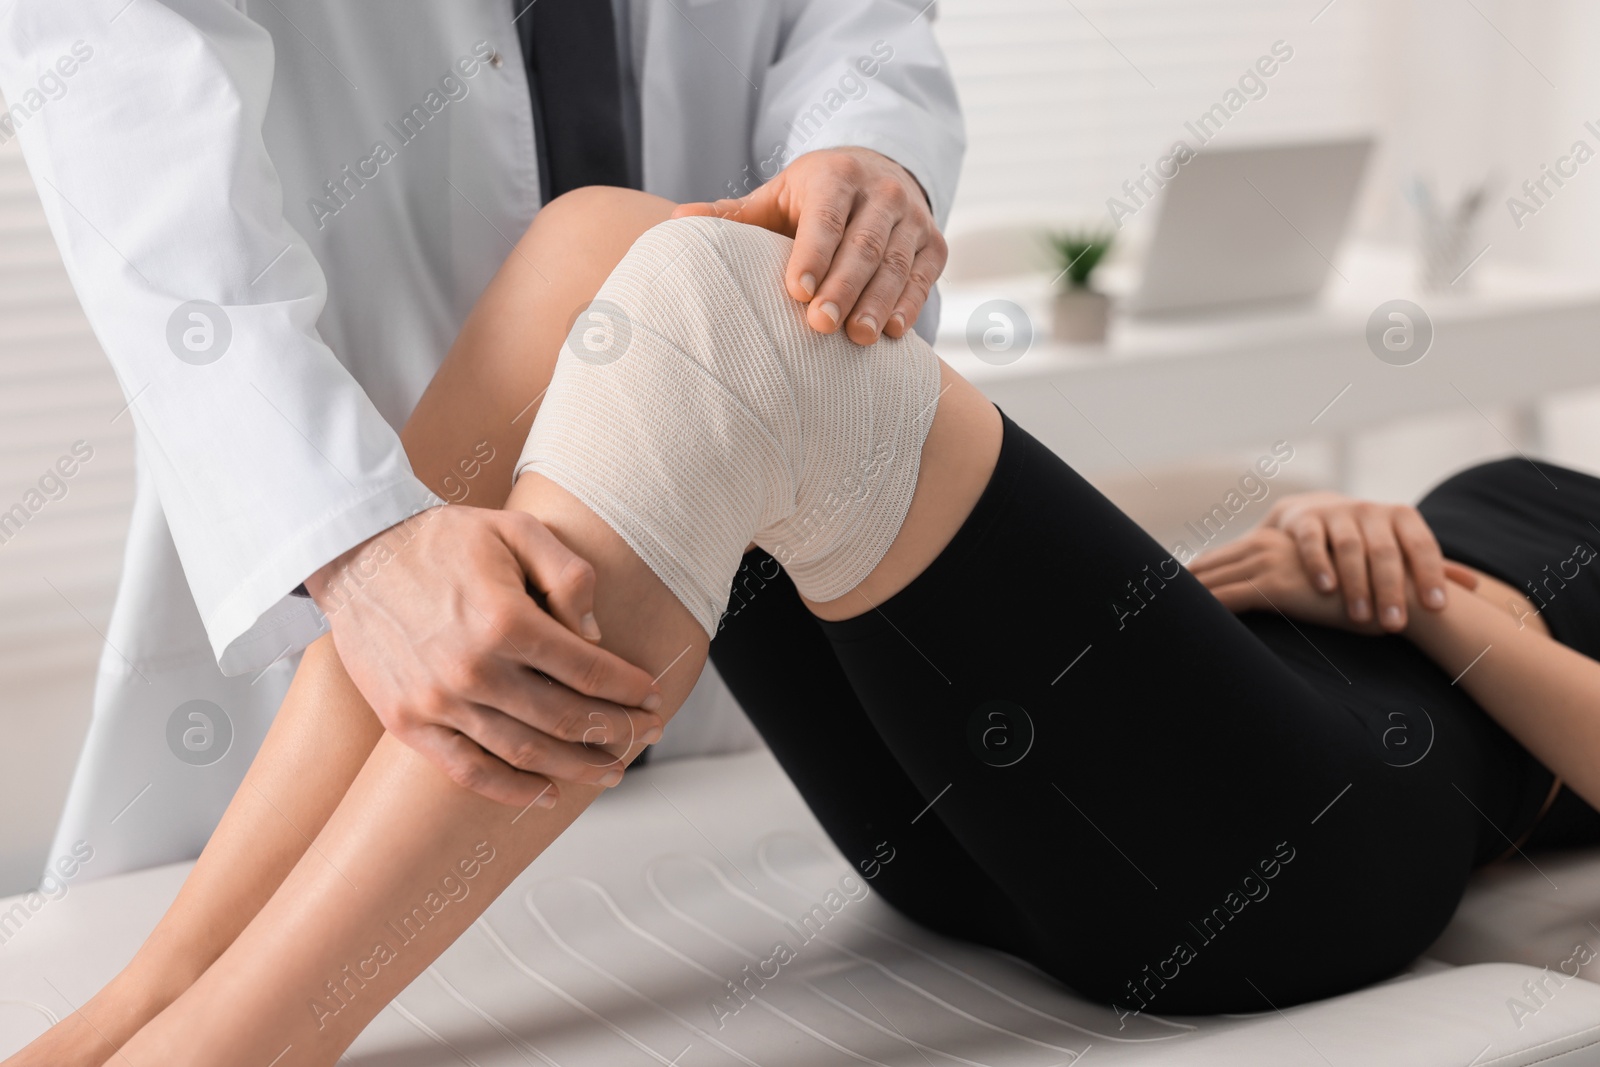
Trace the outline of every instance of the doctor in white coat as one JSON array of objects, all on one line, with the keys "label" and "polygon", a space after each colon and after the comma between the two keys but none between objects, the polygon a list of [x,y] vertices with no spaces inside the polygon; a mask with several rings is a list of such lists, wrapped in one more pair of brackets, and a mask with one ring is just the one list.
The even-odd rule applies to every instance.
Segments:
[{"label": "doctor in white coat", "polygon": [[[381,533],[441,501],[413,475],[397,435],[477,297],[551,190],[537,82],[522,45],[529,0],[14,0],[0,12],[0,125],[16,132],[79,298],[122,383],[137,430],[137,489],[123,575],[99,671],[93,720],[50,858],[92,847],[84,879],[197,856],[256,751],[306,644],[330,627],[326,599],[308,600]],[[922,303],[944,262],[941,238],[965,144],[956,97],[919,0],[613,0],[606,27],[616,47],[623,157],[632,185],[681,202],[745,198],[718,208],[798,237],[788,283],[817,329],[845,328],[858,342],[934,323]],[[436,709],[453,702],[517,730],[531,730],[557,697],[451,690],[439,654],[489,659],[488,637],[433,642],[434,658],[408,652],[432,605],[443,620],[491,592],[478,555],[522,552],[559,567],[559,551],[471,506],[474,479],[507,478],[514,456],[464,455],[448,499],[422,551],[388,565],[401,575],[331,622],[341,657],[385,724],[448,770],[469,752],[516,780],[541,780],[496,761]],[[588,701],[576,676],[623,677],[590,645],[561,628],[592,660],[549,635],[560,628],[525,597],[552,651],[561,700]],[[544,55],[610,56],[598,41],[553,42],[545,22]],[[731,697],[703,682],[684,724]],[[529,663],[507,669],[531,691]]]}]

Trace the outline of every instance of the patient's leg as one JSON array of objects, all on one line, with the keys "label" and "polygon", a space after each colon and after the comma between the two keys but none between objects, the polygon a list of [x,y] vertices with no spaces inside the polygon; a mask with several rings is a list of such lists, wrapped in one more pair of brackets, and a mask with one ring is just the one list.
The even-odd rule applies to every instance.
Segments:
[{"label": "patient's leg", "polygon": [[[383,731],[324,640],[309,647],[262,748],[173,905],[126,968],[101,992],[7,1063],[7,1067],[96,1067],[194,982],[240,933],[297,863],[352,783]],[[455,503],[502,508],[511,489],[510,469],[551,376],[556,353],[576,312],[588,302],[637,236],[670,215],[671,202],[643,194],[581,189],[558,200],[539,215],[477,303],[441,369],[401,435],[414,470],[433,491]]]},{"label": "patient's leg", "polygon": [[6,1067],[72,1067],[110,1062],[118,1048],[195,981],[270,897],[330,815],[381,734],[381,728],[339,666],[330,641],[325,639],[308,648],[275,722],[220,823],[176,899],[129,965],[92,999],[6,1063]]},{"label": "patient's leg", "polygon": [[[517,811],[458,787],[419,755],[385,734],[305,856],[237,939],[183,996],[126,1044],[123,1053],[131,1064],[269,1063],[330,1065],[373,1016],[455,940],[495,897],[603,790],[599,786],[564,783],[555,808]],[[532,473],[520,479],[509,503],[532,512],[597,567],[596,612],[609,649],[661,676],[664,717],[671,717],[699,676],[708,643],[703,628],[606,525],[564,491]],[[623,757],[629,762],[644,746],[635,742]],[[353,714],[347,693],[340,714]]]},{"label": "patient's leg", "polygon": [[[593,785],[564,785],[555,808],[512,811],[456,786],[423,759],[385,735],[307,854],[243,932],[194,985],[124,1048],[130,1062],[191,1063],[240,1062],[331,1063],[373,1016],[444,950],[601,790]],[[670,718],[700,674],[708,642],[706,629],[608,524],[566,490],[532,471],[520,478],[508,504],[532,513],[596,567],[596,607],[607,648],[661,676],[665,716]],[[999,442],[985,439],[981,415],[999,416],[957,379],[947,380],[955,401],[936,412],[905,527],[900,564],[941,547],[963,518],[988,472],[971,455],[993,455]],[[952,433],[963,417],[973,419],[977,431],[958,442]],[[673,396],[649,398],[680,412]],[[634,744],[623,756],[630,761],[642,746]],[[736,348],[753,338],[730,338]]]}]

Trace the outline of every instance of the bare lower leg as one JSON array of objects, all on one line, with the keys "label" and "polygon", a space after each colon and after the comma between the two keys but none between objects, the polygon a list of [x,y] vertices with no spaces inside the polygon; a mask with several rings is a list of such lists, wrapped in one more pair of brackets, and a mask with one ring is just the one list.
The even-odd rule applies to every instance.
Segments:
[{"label": "bare lower leg", "polygon": [[[6,1067],[94,1067],[109,1060],[118,1048],[192,984],[229,946],[289,874],[353,782],[383,731],[339,665],[328,640],[309,648],[262,748],[175,902],[128,966],[97,995],[8,1062]],[[509,469],[552,373],[555,358],[573,316],[587,303],[639,233],[669,216],[671,203],[642,195],[613,200],[601,214],[587,202],[608,194],[584,189],[559,201],[540,215],[481,298],[447,360],[401,435],[414,469],[428,486],[448,501],[502,507],[510,491]]]},{"label": "bare lower leg", "polygon": [[[338,666],[329,641],[309,648],[276,720],[222,820],[171,907],[129,965],[96,996],[8,1062],[7,1067],[57,1067],[106,1063],[127,1040],[193,983],[267,901],[326,822],[383,731]],[[340,713],[359,706],[360,712]]]},{"label": "bare lower leg", "polygon": [[[131,1065],[275,1061],[281,1064],[331,1064],[374,1015],[456,939],[497,895],[603,791],[600,787],[564,783],[555,808],[509,809],[460,788],[406,746],[384,735],[315,843],[240,936],[189,990],[123,1048]],[[665,717],[670,718],[698,678],[709,641],[688,612],[611,529],[563,490],[531,473],[519,481],[510,504],[530,511],[597,567],[596,612],[609,649],[661,676]],[[644,746],[635,743],[623,758],[630,761]]]}]

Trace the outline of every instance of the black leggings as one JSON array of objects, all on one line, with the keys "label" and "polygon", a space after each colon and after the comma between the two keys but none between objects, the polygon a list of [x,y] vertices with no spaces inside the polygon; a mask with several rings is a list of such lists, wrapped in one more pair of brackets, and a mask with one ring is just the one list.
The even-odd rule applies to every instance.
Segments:
[{"label": "black leggings", "polygon": [[1030,961],[1084,996],[1134,1013],[1254,1012],[1345,992],[1396,972],[1422,952],[1447,925],[1471,872],[1533,822],[1552,777],[1405,639],[1364,637],[1257,613],[1235,617],[1139,527],[1049,450],[1006,418],[999,465],[971,515],[930,568],[878,609],[840,623],[816,620],[770,555],[747,553],[710,657],[838,849],[898,911],[943,934],[988,945]]}]

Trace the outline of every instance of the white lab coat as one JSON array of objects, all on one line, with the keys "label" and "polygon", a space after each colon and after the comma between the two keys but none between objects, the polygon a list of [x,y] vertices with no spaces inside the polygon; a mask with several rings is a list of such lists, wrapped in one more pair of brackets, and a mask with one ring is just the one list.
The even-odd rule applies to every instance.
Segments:
[{"label": "white lab coat", "polygon": [[[0,86],[77,294],[122,383],[137,430],[137,489],[123,576],[98,676],[94,716],[51,856],[82,839],[95,849],[94,877],[196,856],[235,790],[285,691],[301,649],[327,626],[312,602],[286,595],[317,566],[435,500],[411,472],[397,436],[469,310],[541,203],[529,102],[510,0],[13,0],[0,14]],[[683,202],[745,193],[793,155],[823,147],[861,144],[897,159],[921,181],[942,224],[949,210],[964,142],[954,90],[920,4],[893,0],[617,0],[619,36],[633,103],[634,158],[646,190]],[[482,475],[509,476],[509,455]],[[696,699],[720,699],[703,684]]]}]

